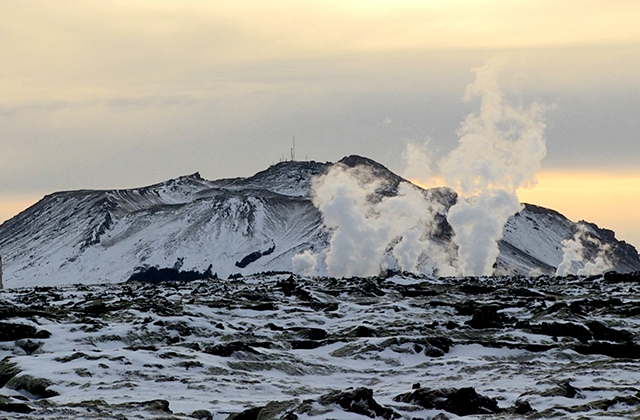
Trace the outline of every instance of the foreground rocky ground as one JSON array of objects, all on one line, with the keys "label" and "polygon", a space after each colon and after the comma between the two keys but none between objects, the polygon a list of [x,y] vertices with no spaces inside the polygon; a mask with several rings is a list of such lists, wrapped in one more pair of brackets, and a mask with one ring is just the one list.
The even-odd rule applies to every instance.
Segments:
[{"label": "foreground rocky ground", "polygon": [[433,279],[404,276],[362,279],[307,279],[287,274],[267,274],[232,280],[202,280],[179,283],[129,283],[114,285],[2,290],[0,296],[0,417],[24,418],[309,419],[386,419],[507,418],[640,418],[640,273],[594,277],[486,278]]}]

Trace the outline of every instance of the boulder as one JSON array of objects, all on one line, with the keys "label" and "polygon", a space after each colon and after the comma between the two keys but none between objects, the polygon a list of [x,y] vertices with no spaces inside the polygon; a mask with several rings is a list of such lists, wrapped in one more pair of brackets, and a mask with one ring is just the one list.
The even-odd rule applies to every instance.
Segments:
[{"label": "boulder", "polygon": [[17,323],[0,322],[0,341],[13,341],[21,339],[33,338],[42,339],[49,338],[51,335],[47,330],[37,330],[34,326]]},{"label": "boulder", "polygon": [[562,397],[573,399],[575,398],[580,399],[584,398],[584,395],[579,388],[574,387],[570,382],[570,380],[565,380],[560,382],[554,387],[548,390],[544,391],[541,395],[545,396]]},{"label": "boulder", "polygon": [[415,404],[427,409],[437,409],[444,410],[459,416],[463,416],[477,414],[494,414],[502,411],[498,406],[497,399],[479,395],[472,386],[467,388],[453,389],[439,389],[419,388],[412,392],[399,395],[394,398],[395,401]]},{"label": "boulder", "polygon": [[477,309],[473,315],[472,319],[465,323],[475,329],[503,328],[507,318],[502,313],[498,313],[499,307],[490,305],[486,305]]},{"label": "boulder", "polygon": [[202,409],[193,412],[189,417],[199,420],[213,420],[213,417],[210,411]]},{"label": "boulder", "polygon": [[619,330],[612,328],[606,326],[600,322],[594,320],[586,323],[586,325],[592,333],[595,340],[602,340],[620,342],[627,342],[633,340],[633,335],[631,332],[624,330]]},{"label": "boulder", "polygon": [[326,330],[320,328],[306,327],[296,327],[290,329],[299,337],[305,340],[322,340],[327,338],[327,334]]},{"label": "boulder", "polygon": [[261,354],[246,343],[238,341],[228,343],[205,347],[204,352],[210,354],[223,357],[229,357],[235,353],[240,352],[252,354]]},{"label": "boulder", "polygon": [[388,420],[401,417],[393,409],[382,406],[373,399],[373,390],[366,388],[358,388],[352,391],[334,392],[320,397],[319,402],[323,405],[338,404],[343,410],[363,415],[371,418],[380,417]]},{"label": "boulder", "polygon": [[22,349],[28,355],[30,355],[36,352],[43,346],[43,342],[37,341],[33,341],[29,339],[23,340],[25,339],[21,339],[16,341],[16,346]]},{"label": "boulder", "polygon": [[574,347],[575,351],[582,354],[599,354],[608,356],[613,358],[630,359],[640,359],[640,345],[632,342],[618,343],[614,343],[599,341],[595,341],[590,343],[579,345]]},{"label": "boulder", "polygon": [[14,402],[9,398],[4,396],[0,396],[0,411],[6,412],[26,414],[30,413],[35,410],[24,403]]},{"label": "boulder", "polygon": [[573,337],[584,343],[592,339],[592,333],[584,326],[579,324],[568,322],[541,322],[543,323],[529,325],[529,329],[535,334],[540,334],[555,337],[563,336],[564,337]]},{"label": "boulder", "polygon": [[519,401],[515,403],[515,408],[514,410],[516,414],[527,414],[531,412],[535,411],[531,406],[529,402],[527,401]]},{"label": "boulder", "polygon": [[368,327],[363,325],[359,325],[349,332],[348,335],[350,337],[365,338],[374,337],[378,337],[378,335],[376,331]]},{"label": "boulder", "polygon": [[47,389],[52,385],[49,380],[41,378],[36,378],[30,375],[13,376],[5,385],[7,388],[19,391],[25,391],[27,392],[36,399],[47,398],[59,395],[57,392]]},{"label": "boulder", "polygon": [[0,362],[0,387],[4,387],[9,380],[21,372],[21,370],[17,366],[17,364],[12,361],[13,357],[7,356]]}]

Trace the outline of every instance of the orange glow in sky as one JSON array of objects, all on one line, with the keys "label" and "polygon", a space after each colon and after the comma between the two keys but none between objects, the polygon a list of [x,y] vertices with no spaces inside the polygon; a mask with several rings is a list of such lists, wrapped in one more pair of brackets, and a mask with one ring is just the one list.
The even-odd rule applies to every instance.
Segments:
[{"label": "orange glow in sky", "polygon": [[[538,183],[533,189],[518,189],[517,194],[520,202],[533,204],[552,209],[557,211],[573,221],[583,220],[597,224],[599,227],[614,230],[617,240],[624,240],[640,249],[640,173],[584,172],[555,172],[549,171],[538,174]],[[411,181],[425,188],[435,187],[445,185],[444,180],[434,177],[426,182]]]},{"label": "orange glow in sky", "polygon": [[29,195],[26,194],[22,195],[16,195],[0,196],[0,224],[16,215],[37,202],[43,196]]},{"label": "orange glow in sky", "polygon": [[626,241],[637,247],[640,247],[640,173],[596,173],[544,172],[538,175],[538,184],[535,188],[528,190],[518,190],[518,196],[521,202],[531,203],[557,210],[573,221],[585,220],[615,231],[617,239]]}]

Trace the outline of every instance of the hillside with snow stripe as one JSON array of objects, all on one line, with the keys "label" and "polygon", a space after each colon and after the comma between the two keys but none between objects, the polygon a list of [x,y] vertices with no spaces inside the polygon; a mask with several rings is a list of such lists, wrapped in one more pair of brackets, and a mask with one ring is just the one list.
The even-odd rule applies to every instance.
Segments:
[{"label": "hillside with snow stripe", "polygon": [[[126,190],[61,192],[52,194],[0,226],[0,253],[4,267],[4,287],[17,287],[85,283],[111,283],[124,281],[137,271],[150,267],[171,267],[178,264],[182,270],[204,270],[209,266],[221,277],[237,274],[247,275],[265,271],[292,271],[292,257],[306,250],[314,250],[320,261],[312,275],[328,275],[322,259],[332,233],[324,224],[323,216],[313,202],[313,182],[335,164],[312,162],[281,162],[251,177],[210,181],[202,179],[197,173],[146,187]],[[563,241],[575,235],[577,225],[555,211],[528,205],[520,213],[510,218],[505,227],[495,274],[553,274],[563,259]],[[456,202],[456,193],[446,187],[424,191],[424,206],[435,208],[433,226],[424,240],[439,244],[451,261],[455,260],[455,246],[450,244],[453,232],[446,222],[446,210]],[[409,183],[378,163],[358,156],[350,156],[341,160],[340,165],[366,169],[367,181],[380,184],[370,199],[376,201],[397,195],[399,183]],[[614,269],[626,272],[640,270],[640,260],[634,247],[616,240],[612,232],[586,225],[590,235],[608,247]],[[400,268],[391,250],[403,239],[399,238],[387,245],[388,251],[380,270]],[[236,264],[256,252],[261,255],[243,267]],[[598,251],[585,246],[585,261]],[[576,268],[585,262],[576,261]],[[437,271],[425,274],[439,275]]]}]

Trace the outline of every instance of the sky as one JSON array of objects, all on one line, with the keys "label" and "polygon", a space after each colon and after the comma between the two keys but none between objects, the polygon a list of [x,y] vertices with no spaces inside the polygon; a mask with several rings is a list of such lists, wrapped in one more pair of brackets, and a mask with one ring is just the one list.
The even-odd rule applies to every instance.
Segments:
[{"label": "sky", "polygon": [[137,187],[196,172],[208,179],[251,175],[288,156],[294,135],[298,160],[335,161],[350,153],[367,156],[402,174],[406,165],[402,155],[408,144],[428,143],[433,158],[439,161],[458,146],[457,128],[478,103],[463,101],[466,86],[474,81],[473,70],[498,57],[508,63],[499,84],[512,103],[530,104],[534,100],[544,104],[546,155],[537,188],[520,192],[521,200],[554,208],[575,221],[585,219],[616,231],[617,237],[640,247],[639,195],[640,181],[640,2],[632,0],[438,1],[422,0],[312,1],[288,0],[250,1],[138,0],[88,1],[0,0],[0,221],[9,218],[52,191]]}]

